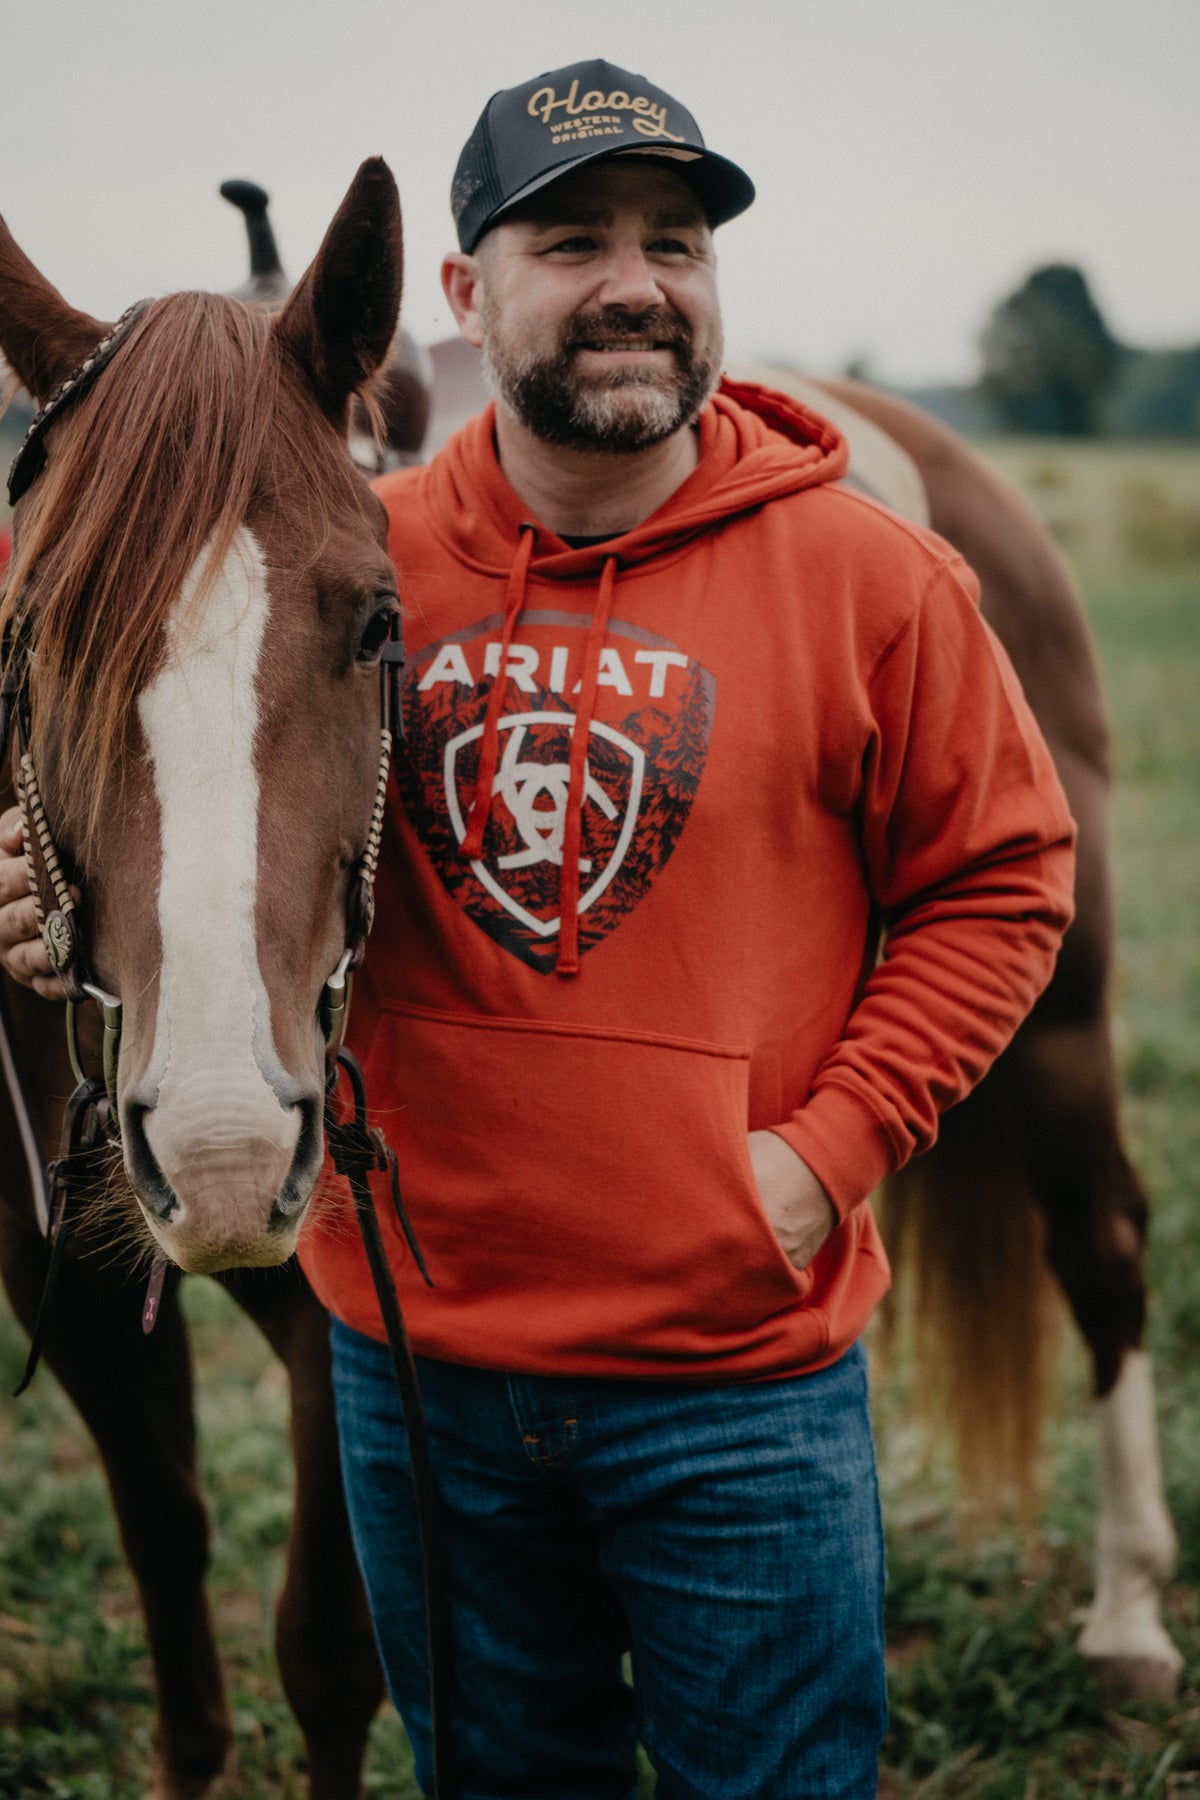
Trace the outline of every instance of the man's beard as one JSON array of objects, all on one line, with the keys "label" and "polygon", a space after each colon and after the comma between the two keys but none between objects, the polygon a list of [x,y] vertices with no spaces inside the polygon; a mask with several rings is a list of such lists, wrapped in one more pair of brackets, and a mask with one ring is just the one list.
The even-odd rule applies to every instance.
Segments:
[{"label": "man's beard", "polygon": [[[655,307],[640,314],[577,314],[566,327],[559,348],[549,353],[510,353],[501,340],[494,316],[484,307],[484,372],[496,394],[534,436],[549,444],[613,454],[643,450],[664,441],[694,419],[717,386],[723,351],[719,338],[709,358],[696,358],[691,330],[686,322]],[[618,346],[646,338],[670,350],[675,365],[672,371],[626,365],[584,376],[579,368],[576,353],[581,347]]]}]

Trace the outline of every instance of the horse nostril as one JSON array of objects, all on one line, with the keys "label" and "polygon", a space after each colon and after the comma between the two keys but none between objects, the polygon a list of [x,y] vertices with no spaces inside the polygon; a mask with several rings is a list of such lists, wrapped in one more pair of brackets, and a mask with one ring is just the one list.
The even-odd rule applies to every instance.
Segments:
[{"label": "horse nostril", "polygon": [[272,1231],[282,1230],[291,1225],[310,1197],[323,1154],[322,1123],[322,1104],[310,1096],[305,1096],[292,1103],[300,1115],[300,1128],[291,1166],[272,1208],[268,1228]]},{"label": "horse nostril", "polygon": [[180,1210],[180,1201],[167,1181],[150,1145],[143,1121],[150,1108],[140,1102],[130,1101],[125,1105],[122,1126],[123,1146],[127,1169],[136,1192],[143,1203],[161,1222],[166,1223]]}]

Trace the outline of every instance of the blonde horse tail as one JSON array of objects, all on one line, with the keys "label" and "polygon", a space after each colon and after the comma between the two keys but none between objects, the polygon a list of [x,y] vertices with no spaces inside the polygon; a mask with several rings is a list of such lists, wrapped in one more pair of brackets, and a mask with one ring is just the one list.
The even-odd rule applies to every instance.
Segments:
[{"label": "blonde horse tail", "polygon": [[1022,1169],[1018,1132],[1003,1090],[991,1079],[943,1118],[938,1145],[885,1184],[880,1220],[897,1281],[882,1321],[885,1366],[902,1344],[911,1349],[911,1391],[918,1416],[940,1429],[948,1428],[955,1449],[959,1504],[965,1520],[986,1524],[1005,1512],[1031,1517],[1038,1495],[1038,1462],[1044,1417],[1054,1393],[1062,1309],[1045,1263],[1043,1222]]}]

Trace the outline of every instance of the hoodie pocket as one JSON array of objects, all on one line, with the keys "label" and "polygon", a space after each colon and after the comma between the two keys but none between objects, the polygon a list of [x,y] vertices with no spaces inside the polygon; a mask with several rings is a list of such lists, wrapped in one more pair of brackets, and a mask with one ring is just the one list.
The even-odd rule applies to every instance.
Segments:
[{"label": "hoodie pocket", "polygon": [[446,1306],[495,1303],[520,1295],[536,1336],[538,1308],[549,1310],[545,1331],[581,1351],[617,1342],[673,1357],[734,1354],[755,1327],[802,1302],[812,1281],[789,1264],[761,1208],[747,1145],[748,1052],[740,1048],[647,1034],[445,1013],[395,1006],[381,1016],[367,1063],[369,1091],[398,1151],[409,1206]]}]

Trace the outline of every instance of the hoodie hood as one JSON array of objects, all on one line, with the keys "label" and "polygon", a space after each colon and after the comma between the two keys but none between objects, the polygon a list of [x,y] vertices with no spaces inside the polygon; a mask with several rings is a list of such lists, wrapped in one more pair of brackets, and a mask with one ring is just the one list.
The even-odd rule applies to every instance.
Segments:
[{"label": "hoodie hood", "polygon": [[[594,582],[597,586],[572,727],[559,894],[561,924],[556,969],[560,976],[579,975],[580,852],[587,759],[602,656],[618,573],[675,553],[695,537],[768,502],[835,479],[846,472],[849,451],[835,427],[791,398],[750,384],[724,383],[698,422],[700,455],[695,471],[656,512],[632,530],[591,546],[572,548],[552,532],[530,521],[525,507],[500,470],[495,448],[495,408],[492,404],[450,441],[428,471],[434,528],[454,557],[477,573],[505,578],[506,594],[498,668],[505,671],[533,579]],[[500,774],[500,722],[508,685],[506,675],[493,680],[483,724],[474,790],[461,845],[462,858],[474,865],[482,858]]]},{"label": "hoodie hood", "polygon": [[[844,438],[825,418],[784,394],[757,385],[725,380],[699,419],[700,458],[695,472],[655,513],[633,529],[599,545],[572,549],[545,527],[538,525],[530,572],[553,579],[595,578],[610,556],[624,569],[672,552],[713,526],[771,501],[839,479],[846,473],[849,456]],[[495,407],[491,404],[454,436],[428,470],[434,529],[458,558],[478,572],[508,577],[529,511],[501,473],[495,451]]]}]

